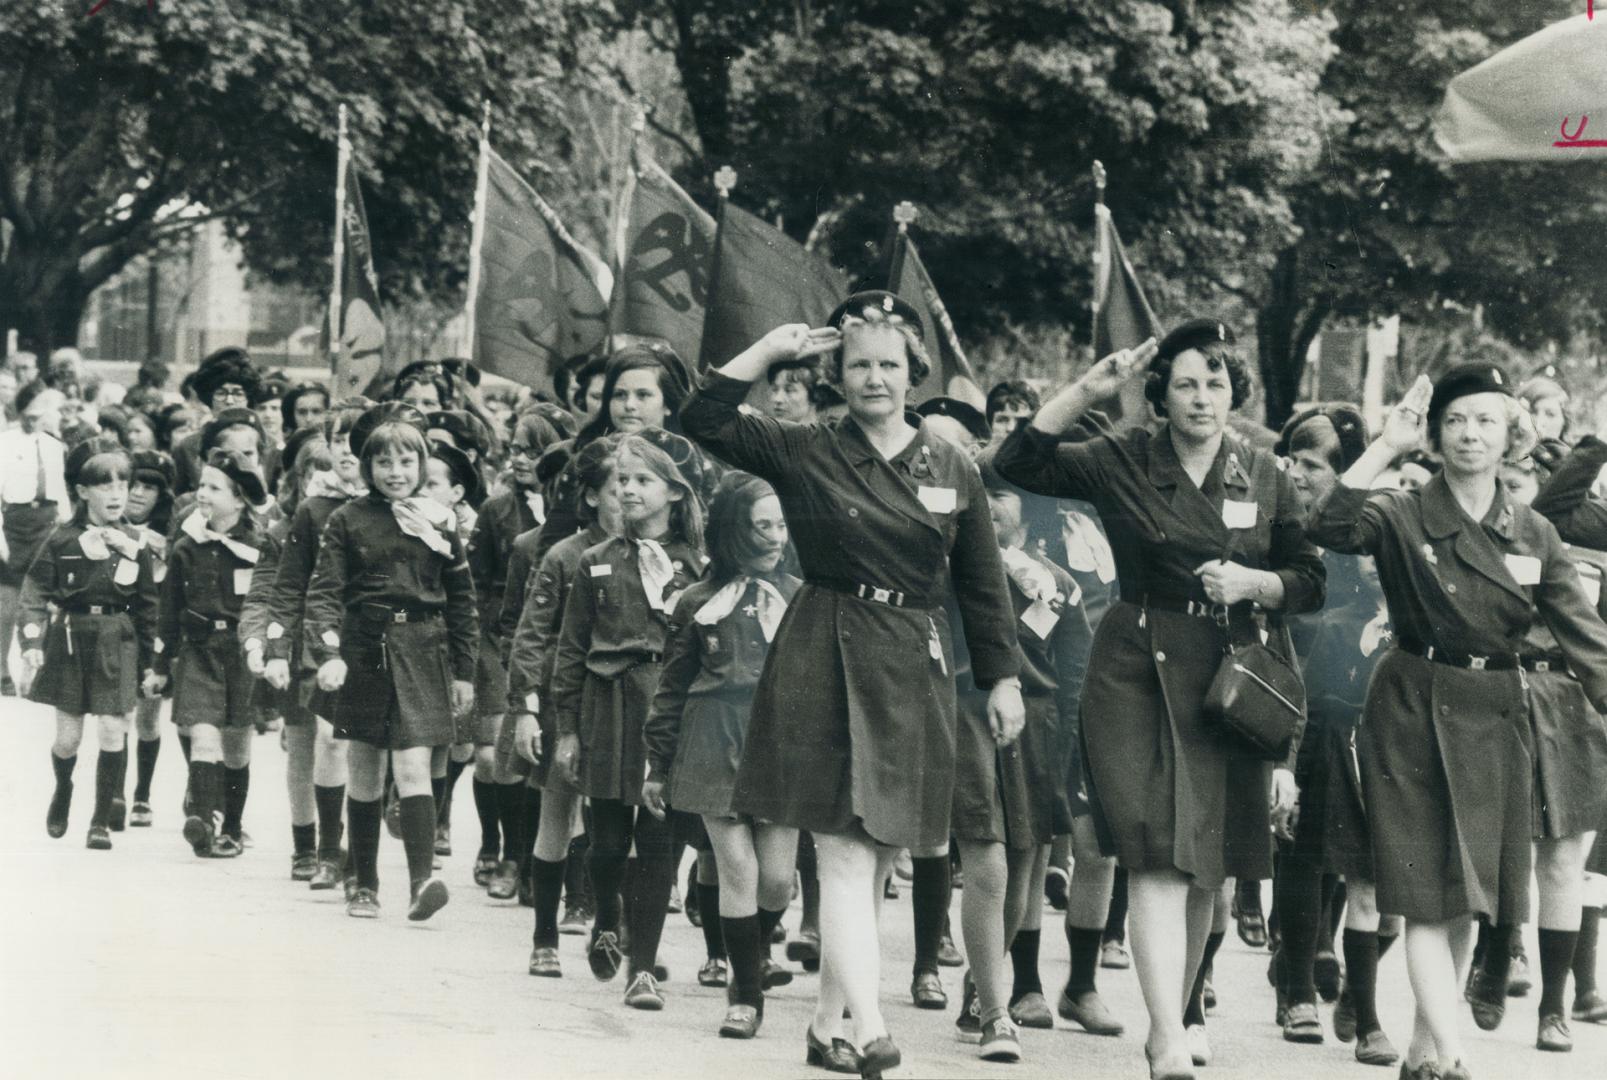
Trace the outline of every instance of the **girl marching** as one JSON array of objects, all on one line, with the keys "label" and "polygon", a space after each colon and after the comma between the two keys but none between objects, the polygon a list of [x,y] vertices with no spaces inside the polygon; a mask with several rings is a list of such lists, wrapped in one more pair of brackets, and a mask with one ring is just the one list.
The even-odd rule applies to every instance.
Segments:
[{"label": "girl marching", "polygon": [[[131,471],[128,500],[124,509],[124,520],[136,527],[136,532],[152,553],[153,577],[158,586],[164,580],[167,566],[168,534],[173,504],[174,464],[166,453],[154,449],[135,451],[131,456]],[[154,819],[150,801],[150,789],[161,745],[160,722],[162,699],[141,696],[136,707],[136,778],[127,823],[132,827],[149,827]],[[122,802],[120,785],[119,795],[114,801],[112,822],[115,832]]]}]

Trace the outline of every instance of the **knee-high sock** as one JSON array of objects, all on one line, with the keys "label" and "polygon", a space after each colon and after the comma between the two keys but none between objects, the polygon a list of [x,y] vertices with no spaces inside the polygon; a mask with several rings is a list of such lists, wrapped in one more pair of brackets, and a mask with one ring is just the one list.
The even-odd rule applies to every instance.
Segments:
[{"label": "knee-high sock", "polygon": [[558,910],[567,861],[563,859],[551,862],[532,855],[530,866],[533,883],[534,928],[533,945],[537,947],[557,947],[559,935],[558,926]]},{"label": "knee-high sock", "polygon": [[951,894],[951,864],[947,855],[913,859],[912,903],[915,935],[915,958],[913,967],[915,972],[936,972]]},{"label": "knee-high sock", "polygon": [[474,800],[481,828],[480,854],[496,856],[500,849],[498,800],[495,784],[475,779],[473,783]]},{"label": "knee-high sock", "polygon": [[1586,906],[1582,910],[1581,926],[1572,964],[1575,982],[1575,1000],[1585,997],[1596,990],[1597,948],[1601,908]]},{"label": "knee-high sock", "polygon": [[1320,862],[1302,854],[1285,851],[1279,857],[1275,892],[1280,913],[1281,943],[1279,961],[1281,986],[1290,1004],[1310,1004],[1316,1001],[1316,993],[1313,978],[1313,964],[1325,923],[1322,905],[1322,876]]},{"label": "knee-high sock", "polygon": [[76,765],[77,755],[64,758],[57,756],[52,752],[51,759],[56,788],[58,792],[64,791],[70,794],[73,787],[73,773]]},{"label": "knee-high sock", "polygon": [[1211,932],[1207,938],[1204,953],[1198,970],[1195,975],[1188,1005],[1185,1011],[1184,1022],[1188,1026],[1205,1024],[1205,1011],[1203,990],[1207,974],[1211,969],[1214,958],[1225,936],[1223,933]]},{"label": "knee-high sock", "polygon": [[722,937],[730,958],[730,1001],[734,1003],[760,1008],[763,1002],[762,975],[761,932],[758,915],[730,917],[716,916],[714,910],[705,914],[705,921],[718,921],[722,926]]},{"label": "knee-high sock", "polygon": [[196,761],[192,757],[189,770],[192,813],[199,818],[210,828],[213,823],[214,816],[223,806],[224,768],[221,763]]},{"label": "knee-high sock", "polygon": [[759,906],[758,915],[761,934],[760,948],[761,959],[766,960],[771,959],[772,939],[775,929],[781,922],[785,914],[785,909],[773,910]]},{"label": "knee-high sock", "polygon": [[593,906],[590,891],[590,879],[586,869],[589,838],[585,833],[570,840],[567,858],[565,862],[564,885],[565,906],[577,906],[588,909]]},{"label": "knee-high sock", "polygon": [[1539,1004],[1539,1015],[1543,1017],[1550,1015],[1566,1016],[1564,1001],[1566,985],[1571,970],[1579,936],[1579,931],[1550,930],[1543,927],[1538,930],[1540,961],[1542,980],[1542,992]]},{"label": "knee-high sock", "polygon": [[674,884],[676,867],[668,853],[657,853],[650,855],[639,854],[628,911],[630,968],[631,974],[653,970],[667,913],[668,901]]},{"label": "knee-high sock", "polygon": [[316,785],[314,791],[318,828],[317,850],[320,858],[334,860],[339,858],[344,831],[342,813],[345,796],[345,785]]},{"label": "knee-high sock", "polygon": [[711,885],[697,883],[695,887],[702,916],[702,930],[705,941],[706,955],[710,958],[725,958],[727,953],[722,934],[723,919],[719,914],[719,902],[720,888],[717,884]]},{"label": "knee-high sock", "polygon": [[136,746],[136,783],[133,795],[134,802],[150,802],[150,789],[162,742],[159,738],[149,740],[140,739]]},{"label": "knee-high sock", "polygon": [[250,776],[250,766],[246,765],[239,768],[224,767],[224,832],[237,839],[241,835],[243,810],[248,796]]},{"label": "knee-high sock", "polygon": [[91,825],[107,826],[110,821],[112,800],[121,795],[121,787],[127,756],[126,750],[111,752],[101,750],[97,758],[95,802]]},{"label": "knee-high sock", "polygon": [[446,785],[446,777],[431,777],[432,798],[436,809],[438,823],[442,824],[446,823],[446,819],[442,812],[444,805],[444,801]]},{"label": "knee-high sock", "polygon": [[[1028,930],[1022,929],[1017,932],[1010,946],[1013,974],[1013,980],[1010,1000],[1012,1004],[1029,993],[1043,993],[1039,969],[1039,956],[1041,940],[1041,929]],[[1095,931],[1095,954],[1097,963],[1098,932]]]},{"label": "knee-high sock", "polygon": [[449,757],[446,769],[445,781],[443,791],[438,800],[438,819],[440,823],[445,824],[449,821],[452,800],[456,785],[462,773],[468,765],[468,761],[462,762],[453,760]]},{"label": "knee-high sock", "polygon": [[1499,981],[1503,986],[1509,972],[1513,949],[1512,944],[1520,928],[1496,924],[1490,927],[1487,937],[1487,943],[1482,962],[1485,977],[1493,982]]},{"label": "knee-high sock", "polygon": [[523,850],[524,813],[525,809],[524,784],[523,780],[512,783],[497,783],[497,794],[498,817],[502,834],[502,860],[517,862]]},{"label": "knee-high sock", "polygon": [[436,810],[433,794],[401,797],[399,804],[400,824],[411,884],[415,887],[432,877]]},{"label": "knee-high sock", "polygon": [[1070,951],[1070,964],[1065,994],[1074,999],[1081,994],[1097,989],[1097,978],[1103,935],[1103,930],[1078,928],[1067,926],[1065,931]]},{"label": "knee-high sock", "polygon": [[1355,1011],[1358,1035],[1365,1035],[1380,1029],[1376,1003],[1377,972],[1380,955],[1379,936],[1373,932],[1346,928],[1343,932],[1342,945],[1346,969],[1345,991],[1349,996]]},{"label": "knee-high sock", "polygon": [[381,800],[361,800],[347,798],[348,838],[352,868],[358,887],[378,890],[377,858],[381,820]]},{"label": "knee-high sock", "polygon": [[1125,868],[1118,866],[1115,870],[1110,904],[1103,936],[1103,940],[1125,943],[1126,923],[1128,906],[1127,873]]}]

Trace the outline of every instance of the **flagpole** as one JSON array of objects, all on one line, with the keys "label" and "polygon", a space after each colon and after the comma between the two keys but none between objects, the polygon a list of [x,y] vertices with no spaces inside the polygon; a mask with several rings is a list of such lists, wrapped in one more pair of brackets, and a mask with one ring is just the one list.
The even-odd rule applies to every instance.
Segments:
[{"label": "flagpole", "polygon": [[350,148],[347,135],[347,107],[343,102],[338,109],[337,170],[335,193],[335,222],[332,265],[333,270],[329,314],[329,343],[331,372],[336,370],[341,349],[341,337],[343,328],[342,309],[342,276],[344,261],[345,237],[344,219],[345,211],[346,175],[349,163]]},{"label": "flagpole", "polygon": [[472,362],[475,358],[477,302],[481,273],[481,258],[484,235],[488,180],[490,104],[487,99],[483,104],[483,110],[477,167],[475,197],[471,221],[471,240],[469,276],[464,314],[464,333],[460,353]]},{"label": "flagpole", "polygon": [[893,210],[893,217],[896,224],[896,233],[894,247],[889,269],[889,290],[896,292],[901,273],[909,226],[919,217],[919,211],[913,203],[906,200],[896,204]]},{"label": "flagpole", "polygon": [[716,228],[707,289],[708,303],[705,307],[701,348],[702,355],[698,358],[698,367],[701,372],[714,364],[714,359],[707,356],[709,345],[709,320],[714,313],[721,272],[720,249],[729,194],[739,178],[737,173],[730,165],[723,165],[714,174],[712,178],[717,194]]},{"label": "flagpole", "polygon": [[621,180],[612,235],[610,239],[615,266],[614,293],[610,299],[606,340],[608,351],[611,355],[615,347],[615,327],[619,310],[626,301],[628,286],[626,279],[626,268],[628,253],[625,249],[625,240],[629,226],[631,203],[634,194],[636,149],[638,140],[646,128],[646,107],[643,98],[637,97],[632,102],[633,112],[629,136],[626,143]]},{"label": "flagpole", "polygon": [[1105,243],[1105,233],[1099,226],[1102,215],[1109,213],[1105,205],[1105,194],[1107,179],[1106,171],[1102,163],[1096,159],[1093,163],[1092,170],[1095,187],[1095,236],[1096,240],[1094,252],[1094,290],[1092,304],[1092,326],[1096,324],[1101,306],[1099,281],[1102,269],[1109,257],[1103,250]]}]

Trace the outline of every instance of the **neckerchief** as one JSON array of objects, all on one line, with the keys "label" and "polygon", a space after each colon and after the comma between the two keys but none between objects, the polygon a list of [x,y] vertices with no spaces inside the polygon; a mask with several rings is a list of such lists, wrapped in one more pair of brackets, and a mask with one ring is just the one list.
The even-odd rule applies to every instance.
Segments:
[{"label": "neckerchief", "polygon": [[1007,548],[1000,550],[1006,573],[1029,601],[1048,603],[1060,593],[1052,571],[1046,566],[1032,558],[1020,549]]},{"label": "neckerchief", "polygon": [[775,585],[765,579],[740,575],[718,590],[694,615],[694,621],[701,625],[714,625],[729,615],[740,602],[750,584],[756,586],[756,603],[757,617],[767,643],[772,641],[784,614],[787,602]]},{"label": "neckerchief", "polygon": [[180,530],[199,543],[218,542],[243,561],[253,565],[258,561],[260,553],[258,549],[224,534],[212,530],[208,525],[205,516],[198,508],[186,517]]},{"label": "neckerchief", "polygon": [[1108,542],[1096,526],[1086,515],[1076,511],[1064,511],[1063,516],[1063,537],[1068,567],[1081,573],[1095,572],[1102,583],[1108,583],[1115,579],[1115,566],[1112,552]]},{"label": "neckerchief", "polygon": [[432,500],[416,496],[391,502],[391,509],[398,524],[404,534],[418,538],[437,553],[450,558],[453,550],[450,540],[441,532],[439,527],[454,524],[451,512]]},{"label": "neckerchief", "polygon": [[524,493],[525,502],[531,513],[536,524],[541,526],[546,520],[544,498],[541,492],[536,490],[529,490]]},{"label": "neckerchief", "polygon": [[638,569],[650,607],[655,611],[665,612],[669,610],[664,597],[664,590],[674,578],[674,566],[659,541],[648,539],[639,539],[634,541],[637,548]]},{"label": "neckerchief", "polygon": [[134,559],[142,546],[140,541],[112,526],[86,526],[79,538],[79,545],[85,557],[95,561],[107,560],[114,549],[122,558]]}]

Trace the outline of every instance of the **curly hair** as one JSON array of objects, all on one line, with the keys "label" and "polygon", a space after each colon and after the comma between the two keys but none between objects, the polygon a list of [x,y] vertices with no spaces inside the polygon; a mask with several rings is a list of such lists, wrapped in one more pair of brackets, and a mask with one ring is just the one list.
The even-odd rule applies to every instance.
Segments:
[{"label": "curly hair", "polygon": [[[849,312],[864,323],[876,326],[890,326],[896,329],[904,340],[911,390],[919,386],[931,372],[933,364],[924,346],[920,327],[874,306],[867,306],[857,313]],[[828,381],[841,387],[845,345],[840,346],[825,358],[823,371]]]},{"label": "curly hair", "polygon": [[[1231,410],[1238,410],[1250,397],[1254,388],[1248,367],[1234,346],[1219,342],[1195,349],[1184,349],[1178,356],[1194,351],[1201,355],[1209,372],[1226,371],[1232,391]],[[1150,363],[1144,386],[1144,395],[1158,416],[1164,419],[1167,415],[1165,400],[1176,357],[1160,353]]]},{"label": "curly hair", "polygon": [[[1506,462],[1521,461],[1529,456],[1538,442],[1538,437],[1531,415],[1517,397],[1502,393],[1501,398],[1507,424],[1507,446],[1502,458]],[[1429,449],[1443,458],[1441,446],[1441,433],[1444,422],[1443,410],[1427,434]]]}]

